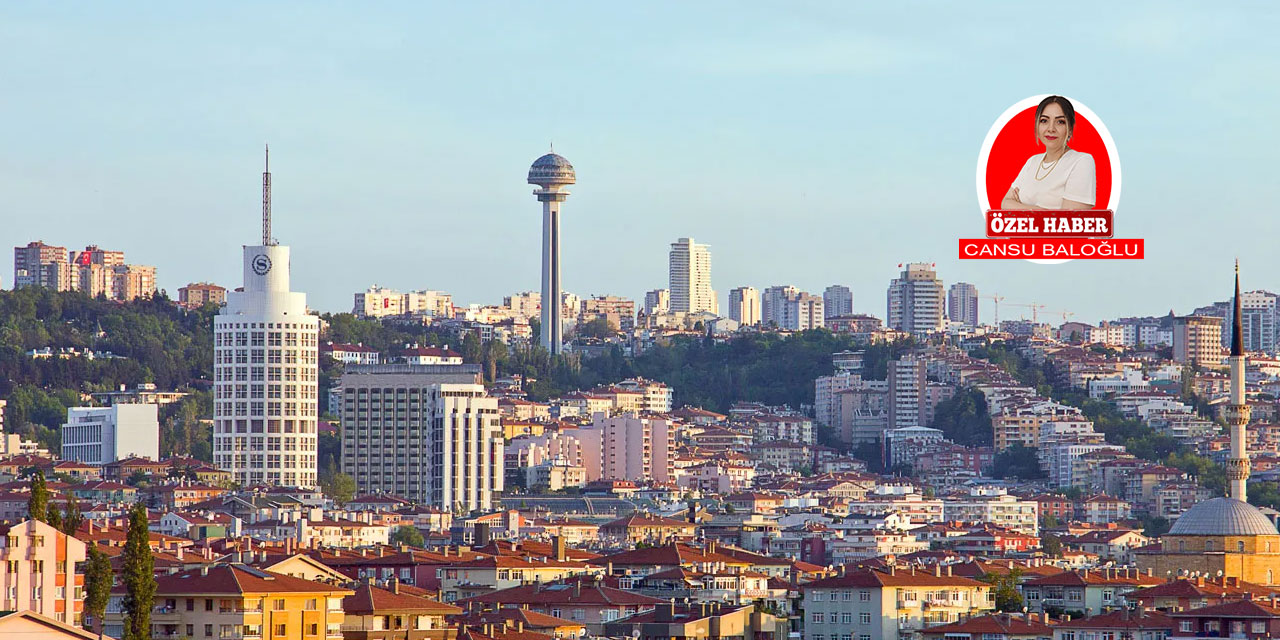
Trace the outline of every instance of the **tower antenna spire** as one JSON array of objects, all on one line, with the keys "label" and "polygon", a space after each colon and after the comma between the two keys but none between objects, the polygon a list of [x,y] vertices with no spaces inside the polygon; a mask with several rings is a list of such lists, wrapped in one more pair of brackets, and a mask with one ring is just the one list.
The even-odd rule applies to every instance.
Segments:
[{"label": "tower antenna spire", "polygon": [[269,145],[264,145],[263,200],[263,246],[269,246],[273,244],[271,230],[271,174],[269,168]]}]

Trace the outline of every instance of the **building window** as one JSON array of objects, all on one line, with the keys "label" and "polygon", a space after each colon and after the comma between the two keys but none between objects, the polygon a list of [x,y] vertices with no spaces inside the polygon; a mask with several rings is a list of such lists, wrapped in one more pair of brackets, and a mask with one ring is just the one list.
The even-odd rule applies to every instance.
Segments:
[{"label": "building window", "polygon": [[852,613],[848,612],[841,613],[841,623],[846,625],[852,623]]},{"label": "building window", "polygon": [[824,600],[824,592],[816,590],[811,592],[811,600],[816,602]]},{"label": "building window", "polygon": [[864,591],[859,591],[859,601],[865,602],[869,602],[871,599],[871,595],[870,591]]},{"label": "building window", "polygon": [[825,614],[820,612],[812,612],[812,622],[815,624],[821,624],[825,622]]},{"label": "building window", "polygon": [[1241,553],[1245,552],[1245,543],[1242,539],[1241,541],[1237,541],[1237,552]]}]

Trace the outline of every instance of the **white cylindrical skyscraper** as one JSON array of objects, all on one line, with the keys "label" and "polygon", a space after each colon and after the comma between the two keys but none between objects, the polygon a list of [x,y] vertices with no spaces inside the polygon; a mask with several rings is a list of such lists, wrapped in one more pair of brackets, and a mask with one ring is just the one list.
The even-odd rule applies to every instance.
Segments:
[{"label": "white cylindrical skyscraper", "polygon": [[543,205],[541,344],[554,356],[562,352],[563,316],[560,257],[560,229],[559,218],[561,204],[570,193],[563,187],[576,183],[576,175],[573,167],[566,159],[554,153],[548,153],[535,160],[528,174],[527,182],[541,187],[533,192]]},{"label": "white cylindrical skyscraper", "polygon": [[318,344],[319,318],[307,313],[305,294],[290,291],[290,248],[276,244],[270,236],[270,171],[264,173],[263,244],[243,247],[244,290],[228,292],[226,304],[214,319],[215,342],[214,385],[214,462],[217,467],[231,472],[234,481],[244,486],[260,484],[308,488],[316,486]]}]

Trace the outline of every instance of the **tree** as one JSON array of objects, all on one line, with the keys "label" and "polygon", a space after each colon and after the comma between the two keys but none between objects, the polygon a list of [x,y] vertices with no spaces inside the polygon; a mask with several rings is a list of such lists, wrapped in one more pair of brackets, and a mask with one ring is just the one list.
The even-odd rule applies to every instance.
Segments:
[{"label": "tree", "polygon": [[83,522],[83,515],[81,511],[77,497],[74,493],[69,493],[68,500],[62,518],[62,530],[68,535],[74,536],[76,531]]},{"label": "tree", "polygon": [[62,513],[56,505],[50,505],[46,511],[46,523],[60,531],[63,529]]},{"label": "tree", "polygon": [[48,522],[49,496],[44,473],[38,470],[33,473],[30,483],[30,496],[28,502],[29,518],[43,522]]},{"label": "tree", "polygon": [[389,539],[390,544],[394,545],[398,545],[402,544],[414,547],[425,547],[425,539],[422,533],[416,527],[409,525],[401,525],[392,532]]},{"label": "tree", "polygon": [[1058,537],[1051,534],[1046,533],[1041,536],[1041,547],[1044,552],[1051,557],[1056,558],[1061,557],[1063,552],[1063,546],[1061,541]]},{"label": "tree", "polygon": [[992,472],[994,476],[1001,478],[1040,479],[1045,477],[1045,473],[1041,468],[1038,461],[1036,448],[1030,448],[1023,446],[1020,442],[1011,447],[995,455]]},{"label": "tree", "polygon": [[1002,612],[1016,612],[1021,610],[1023,605],[1022,595],[1017,590],[1018,581],[1022,573],[1021,569],[1015,568],[1003,575],[991,573],[984,576],[981,580],[992,585],[992,596],[995,602],[996,610]]},{"label": "tree", "polygon": [[[101,635],[104,613],[109,600],[113,579],[113,574],[109,557],[96,544],[91,542],[89,548],[84,571],[84,611],[86,615],[86,625],[91,617],[95,624],[93,629]],[[92,628],[87,625],[86,629]]]},{"label": "tree", "polygon": [[334,474],[330,477],[328,483],[321,488],[327,496],[339,504],[343,504],[353,499],[357,490],[357,485],[355,479],[349,474],[339,472]]},{"label": "tree", "polygon": [[157,588],[154,572],[154,561],[149,544],[149,533],[146,507],[140,502],[134,504],[129,514],[129,526],[121,563],[121,571],[126,593],[123,603],[124,621],[124,631],[123,640],[151,640],[151,614]]}]

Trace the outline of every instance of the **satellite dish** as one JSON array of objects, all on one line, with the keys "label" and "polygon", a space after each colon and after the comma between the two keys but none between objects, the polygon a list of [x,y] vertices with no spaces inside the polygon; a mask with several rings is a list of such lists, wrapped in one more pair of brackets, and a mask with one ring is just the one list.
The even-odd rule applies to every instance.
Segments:
[{"label": "satellite dish", "polygon": [[637,628],[632,630],[631,637],[634,638],[639,638],[641,634],[640,635],[640,630]]}]

